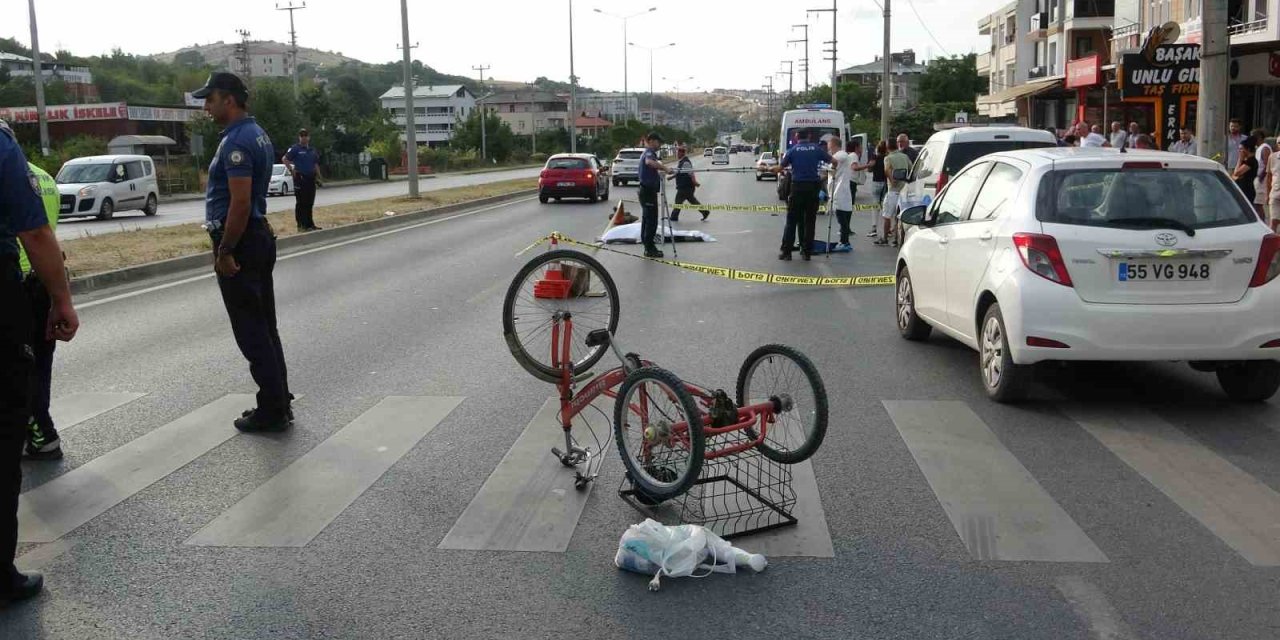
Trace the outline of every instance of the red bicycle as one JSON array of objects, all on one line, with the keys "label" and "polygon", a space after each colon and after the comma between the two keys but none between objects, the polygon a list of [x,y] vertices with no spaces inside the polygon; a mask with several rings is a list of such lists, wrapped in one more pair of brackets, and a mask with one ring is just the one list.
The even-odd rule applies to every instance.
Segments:
[{"label": "red bicycle", "polygon": [[[577,469],[575,485],[581,489],[598,476],[608,439],[594,451],[579,444],[572,433],[573,420],[600,397],[614,398],[612,438],[616,438],[622,460],[639,496],[655,504],[682,494],[697,480],[704,460],[733,455],[754,447],[771,460],[785,464],[796,464],[811,457],[824,439],[828,420],[828,400],[823,382],[814,364],[798,350],[782,345],[765,345],[753,351],[740,366],[733,400],[726,392],[684,382],[673,373],[622,349],[616,337],[620,309],[617,288],[611,276],[597,260],[579,251],[555,249],[533,258],[518,271],[509,288],[503,304],[503,333],[509,349],[521,366],[536,378],[556,385],[560,395],[559,420],[564,431],[565,447],[551,450],[563,465]],[[587,373],[609,350],[618,358],[619,366],[592,378]]]}]

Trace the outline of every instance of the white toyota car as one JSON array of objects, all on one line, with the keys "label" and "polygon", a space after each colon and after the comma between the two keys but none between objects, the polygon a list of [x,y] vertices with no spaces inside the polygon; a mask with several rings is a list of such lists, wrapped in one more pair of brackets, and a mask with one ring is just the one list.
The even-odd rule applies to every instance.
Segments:
[{"label": "white toyota car", "polygon": [[1119,152],[1108,149],[1043,148],[997,153],[974,160],[953,177],[932,204],[907,209],[900,215],[909,232],[897,262],[896,318],[901,335],[910,340],[925,339],[933,327],[978,351],[981,379],[990,398],[1011,402],[1023,395],[1032,364],[1044,361],[1187,361],[1198,371],[1215,372],[1223,390],[1234,400],[1259,401],[1271,398],[1280,384],[1280,237],[1270,232],[1219,164],[1199,157],[1154,151]]}]

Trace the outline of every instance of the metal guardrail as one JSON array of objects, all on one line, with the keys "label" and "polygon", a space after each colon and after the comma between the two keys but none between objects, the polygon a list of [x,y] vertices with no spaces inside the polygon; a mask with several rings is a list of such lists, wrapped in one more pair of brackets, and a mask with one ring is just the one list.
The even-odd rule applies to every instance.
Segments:
[{"label": "metal guardrail", "polygon": [[1259,20],[1233,25],[1229,27],[1229,36],[1244,35],[1252,33],[1265,31],[1268,24],[1268,19],[1264,18]]}]

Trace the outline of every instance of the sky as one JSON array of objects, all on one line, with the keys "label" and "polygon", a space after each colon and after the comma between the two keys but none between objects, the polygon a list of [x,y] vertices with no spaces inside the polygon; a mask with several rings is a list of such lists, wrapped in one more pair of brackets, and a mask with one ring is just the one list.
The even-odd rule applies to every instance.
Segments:
[{"label": "sky", "polygon": [[[676,44],[653,54],[653,84],[655,91],[707,91],[717,88],[756,89],[785,66],[784,60],[795,60],[794,88],[801,89],[803,45],[786,42],[804,37],[792,24],[810,24],[810,84],[822,83],[830,72],[830,60],[821,60],[832,30],[831,13],[807,13],[807,9],[831,7],[830,0],[573,0],[575,69],[581,85],[603,90],[623,90],[623,42],[649,47]],[[442,72],[477,77],[472,66],[491,66],[485,77],[528,82],[540,76],[567,81],[569,74],[569,0],[504,0],[470,1],[408,0],[410,40],[419,44],[413,56]],[[78,55],[97,55],[117,47],[134,54],[160,53],[199,43],[237,40],[236,29],[248,29],[253,39],[288,41],[289,13],[275,10],[275,0],[130,0],[124,4],[91,0],[35,0],[42,52],[65,48]],[[368,62],[399,60],[401,36],[399,0],[307,0],[307,9],[295,13],[300,46],[333,51]],[[892,51],[913,48],[919,58],[974,52],[990,40],[977,34],[976,19],[1000,7],[1004,0],[893,0]],[[872,61],[882,49],[883,24],[878,0],[838,0],[838,64],[841,68]],[[630,91],[649,90],[650,53],[631,47],[627,66]],[[29,45],[30,35],[26,10],[0,24],[0,34]],[[593,10],[622,15],[646,12],[630,20],[625,41],[621,21]],[[788,87],[787,75],[774,75],[774,88]]]}]

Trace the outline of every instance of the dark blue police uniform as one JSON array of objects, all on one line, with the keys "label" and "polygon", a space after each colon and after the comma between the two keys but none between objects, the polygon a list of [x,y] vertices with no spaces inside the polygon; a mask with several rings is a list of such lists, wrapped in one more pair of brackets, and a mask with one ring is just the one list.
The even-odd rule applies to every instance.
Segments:
[{"label": "dark blue police uniform", "polygon": [[7,131],[0,129],[0,310],[0,392],[0,596],[9,596],[21,578],[13,564],[17,540],[17,508],[22,479],[21,456],[30,415],[30,379],[34,365],[34,355],[30,342],[32,335],[32,317],[29,298],[24,288],[18,257],[17,234],[48,224],[36,179],[30,172],[21,149]]},{"label": "dark blue police uniform", "polygon": [[639,182],[638,197],[642,209],[641,240],[647,254],[657,254],[658,250],[655,244],[655,239],[658,221],[658,198],[661,187],[661,178],[658,171],[648,165],[648,160],[658,161],[658,156],[653,150],[646,148],[639,161]]},{"label": "dark blue police uniform", "polygon": [[218,275],[217,280],[237,344],[250,365],[250,372],[259,389],[257,396],[257,409],[269,420],[282,420],[289,410],[289,395],[286,366],[277,326],[273,277],[276,254],[275,236],[266,219],[266,197],[275,156],[271,140],[253,117],[246,116],[226,128],[210,166],[206,202],[206,218],[215,251],[220,246],[230,204],[229,178],[251,177],[252,187],[249,222],[232,253],[241,270],[233,276]]},{"label": "dark blue police uniform", "polygon": [[790,147],[780,162],[781,167],[791,169],[791,184],[786,222],[783,235],[780,259],[789,260],[796,240],[796,226],[800,227],[801,254],[807,260],[811,254],[815,232],[819,195],[823,183],[819,171],[820,163],[834,163],[833,159],[822,144],[809,141],[801,141]]},{"label": "dark blue police uniform", "polygon": [[300,230],[314,229],[313,210],[316,192],[316,182],[319,154],[313,147],[296,144],[289,148],[284,157],[292,163],[296,174],[293,181],[295,192],[295,220]]}]

